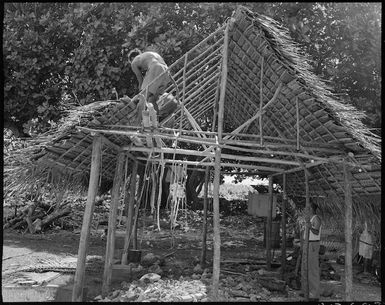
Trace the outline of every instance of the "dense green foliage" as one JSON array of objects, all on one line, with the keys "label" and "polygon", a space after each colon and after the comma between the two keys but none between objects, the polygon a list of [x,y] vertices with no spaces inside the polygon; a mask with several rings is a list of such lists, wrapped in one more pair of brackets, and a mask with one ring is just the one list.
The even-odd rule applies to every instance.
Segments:
[{"label": "dense green foliage", "polygon": [[[62,117],[64,110],[74,105],[85,104],[113,97],[112,91],[115,87],[119,95],[135,95],[137,88],[137,83],[134,75],[127,64],[126,56],[128,51],[135,47],[159,52],[169,64],[176,60],[219,26],[228,18],[239,3],[139,3],[6,3],[4,13],[3,51],[4,73],[4,123],[18,136],[27,136],[45,131],[56,121]],[[381,67],[381,3],[244,3],[252,10],[275,18],[288,28],[292,36],[312,58],[315,73],[332,84],[336,92],[347,93],[346,99],[359,108],[367,112],[369,126],[379,129],[381,125],[381,99],[380,95]]]}]

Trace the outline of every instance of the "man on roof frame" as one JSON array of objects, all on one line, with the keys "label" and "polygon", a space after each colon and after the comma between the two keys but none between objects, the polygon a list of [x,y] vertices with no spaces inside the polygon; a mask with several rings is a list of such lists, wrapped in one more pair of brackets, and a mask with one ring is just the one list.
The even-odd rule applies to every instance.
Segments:
[{"label": "man on roof frame", "polygon": [[153,104],[155,110],[159,114],[159,109],[157,102],[159,96],[163,94],[167,86],[170,84],[171,80],[168,70],[168,66],[163,59],[158,53],[150,51],[142,52],[138,49],[133,49],[128,55],[128,59],[131,64],[131,67],[137,78],[139,85],[139,89],[143,92],[147,102]]}]

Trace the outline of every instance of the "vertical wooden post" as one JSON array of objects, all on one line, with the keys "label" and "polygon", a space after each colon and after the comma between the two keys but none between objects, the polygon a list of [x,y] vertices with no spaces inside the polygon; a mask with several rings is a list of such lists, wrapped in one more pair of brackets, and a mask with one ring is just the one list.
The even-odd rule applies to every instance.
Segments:
[{"label": "vertical wooden post", "polygon": [[213,248],[214,252],[213,259],[213,296],[215,301],[218,300],[219,279],[220,271],[220,247],[221,243],[220,238],[219,208],[219,197],[220,175],[220,169],[221,151],[220,147],[216,147],[215,150],[214,180],[213,193]]},{"label": "vertical wooden post", "polygon": [[111,203],[108,222],[108,228],[106,250],[104,272],[103,277],[102,292],[102,296],[105,297],[108,293],[109,288],[111,283],[112,269],[113,259],[115,244],[116,218],[119,203],[120,195],[120,188],[122,183],[123,177],[124,160],[125,156],[124,152],[121,152],[118,154],[116,167],[111,194]]},{"label": "vertical wooden post", "polygon": [[352,200],[351,177],[351,173],[346,163],[343,163],[344,178],[345,186],[345,301],[349,302],[353,300],[352,295],[353,289],[352,280],[353,276],[352,263]]},{"label": "vertical wooden post", "polygon": [[[214,178],[213,203],[213,237],[214,241],[213,252],[213,291],[212,291],[214,300],[218,300],[219,279],[220,269],[220,235],[219,212],[219,194],[220,174],[221,152],[221,148],[216,146],[215,153]],[[217,140],[220,144],[222,140],[223,125],[224,107],[228,70],[227,68],[228,60],[229,28],[229,22],[227,24],[224,35],[223,55],[222,60],[221,83],[220,88],[221,88],[218,106],[218,133]]]},{"label": "vertical wooden post", "polygon": [[229,33],[229,22],[226,27],[224,35],[224,39],[222,63],[221,80],[220,89],[220,93],[218,109],[218,140],[220,141],[222,140],[223,124],[224,105],[226,89],[227,82],[228,66],[228,55]]},{"label": "vertical wooden post", "polygon": [[74,280],[74,284],[72,298],[72,302],[83,302],[83,290],[85,274],[85,266],[88,247],[89,236],[94,207],[95,199],[98,190],[98,186],[100,171],[101,158],[102,138],[99,136],[95,136],[93,140],[93,146],[92,151],[90,175],[88,192],[82,227],[79,244],[77,265]]},{"label": "vertical wooden post", "polygon": [[266,252],[267,270],[271,270],[271,240],[272,220],[272,216],[273,196],[273,177],[269,175],[269,188],[268,186],[269,195],[268,212],[266,226],[266,231],[265,229],[266,234],[265,238],[266,244]]},{"label": "vertical wooden post", "polygon": [[307,170],[305,167],[304,171],[305,179],[305,192],[306,196],[305,219],[306,223],[305,232],[305,238],[303,244],[303,250],[302,261],[303,273],[302,288],[306,300],[310,299],[309,298],[308,272],[308,257],[309,241],[310,219],[310,215],[311,209],[310,204],[309,183],[309,179]]},{"label": "vertical wooden post", "polygon": [[[136,203],[135,214],[135,216],[131,234],[133,242],[133,249],[137,251],[137,234],[138,220],[139,210],[143,199],[142,195],[138,195],[139,198]],[[146,172],[145,168],[141,167],[141,168],[139,176],[140,176],[139,181],[141,182],[141,186],[138,191],[138,194],[143,194],[144,189],[145,185],[145,178]]]},{"label": "vertical wooden post", "polygon": [[130,179],[130,185],[129,189],[130,195],[128,205],[127,219],[126,226],[126,230],[125,235],[123,252],[122,257],[121,264],[126,265],[127,263],[127,257],[129,245],[131,239],[130,238],[132,231],[133,216],[135,199],[135,195],[137,176],[138,162],[134,161]]},{"label": "vertical wooden post", "polygon": [[207,245],[206,247],[207,237],[207,216],[208,196],[208,192],[209,172],[209,167],[206,167],[205,171],[204,192],[204,199],[203,206],[204,214],[203,212],[202,235],[202,247],[200,263],[203,269],[204,267],[205,269],[206,261],[206,251]]},{"label": "vertical wooden post", "polygon": [[260,145],[263,146],[263,115],[262,111],[263,107],[263,71],[264,57],[262,57],[261,67],[260,86],[260,110],[259,108],[260,115],[259,119],[260,135]]},{"label": "vertical wooden post", "polygon": [[186,71],[188,59],[188,53],[186,53],[185,56],[183,71],[183,93],[180,107],[181,111],[181,116],[179,128],[180,131],[180,133],[183,125],[184,109],[185,96],[186,82]]},{"label": "vertical wooden post", "polygon": [[283,188],[282,209],[282,244],[281,265],[281,269],[282,279],[283,281],[285,277],[286,265],[286,210],[287,200],[286,179],[286,173],[283,173]]}]

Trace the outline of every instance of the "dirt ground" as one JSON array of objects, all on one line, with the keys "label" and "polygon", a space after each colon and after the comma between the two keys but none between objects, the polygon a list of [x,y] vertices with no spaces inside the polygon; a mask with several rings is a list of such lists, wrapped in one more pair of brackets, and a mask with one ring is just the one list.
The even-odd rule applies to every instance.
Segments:
[{"label": "dirt ground", "polygon": [[[3,301],[19,301],[21,296],[14,290],[5,287],[17,286],[23,280],[27,282],[32,279],[41,286],[56,287],[51,295],[45,294],[46,301],[71,301],[73,274],[16,272],[18,268],[26,266],[46,263],[60,265],[66,262],[76,263],[80,233],[59,230],[33,235],[7,231],[3,232],[2,275]],[[172,279],[191,278],[194,272],[194,265],[199,259],[201,251],[201,231],[200,224],[185,226],[183,230],[175,230],[174,247],[171,248],[172,237],[169,229],[163,229],[159,232],[150,227],[143,227],[139,229],[138,243],[143,256],[147,253],[153,253],[157,255],[164,255],[172,253],[167,259],[162,278]],[[238,219],[238,223],[226,218],[221,220],[221,260],[231,260],[251,258],[265,260],[265,252],[263,248],[263,224],[250,216],[245,216]],[[101,239],[100,232],[92,231],[87,256],[94,259],[93,270],[86,273],[86,300],[90,301],[100,294],[101,288],[106,240]],[[381,301],[381,286],[372,282],[364,284],[354,280],[354,301]],[[322,281],[321,285],[332,289],[334,294],[330,297],[321,297],[319,302],[326,301],[338,302],[343,301],[344,289],[343,278],[343,265],[333,264],[334,269],[341,275],[341,281]],[[304,301],[299,295],[299,291],[287,287],[285,293],[264,290],[264,301]],[[235,265],[237,271],[233,274],[221,271],[220,290],[224,291],[227,283],[241,281],[241,274],[247,274],[247,265]],[[124,274],[113,274],[112,289],[121,289],[123,281],[129,282],[133,279]],[[207,256],[210,268],[212,253],[212,229],[209,227]],[[117,236],[116,248],[121,249],[123,245],[123,234]],[[279,258],[279,250],[275,250],[274,258]],[[206,283],[208,293],[210,290],[210,279]],[[226,300],[248,300],[246,297],[237,299],[221,299]],[[279,279],[279,268],[275,273]],[[33,297],[24,300],[34,301]]]}]

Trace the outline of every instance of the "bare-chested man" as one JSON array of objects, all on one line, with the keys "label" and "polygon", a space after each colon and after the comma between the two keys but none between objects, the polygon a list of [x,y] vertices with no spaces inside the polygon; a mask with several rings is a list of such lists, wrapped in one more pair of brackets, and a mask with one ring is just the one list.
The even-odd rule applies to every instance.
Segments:
[{"label": "bare-chested man", "polygon": [[[158,98],[165,90],[167,86],[171,80],[168,72],[165,72],[168,68],[162,57],[158,53],[149,51],[142,53],[139,49],[134,49],[129,53],[128,58],[131,65],[132,69],[136,76],[139,83],[139,88],[145,95],[147,102],[152,103],[155,109],[159,114],[159,109],[157,103]],[[145,74],[143,79],[143,73]],[[146,87],[148,88],[146,93]]]}]

